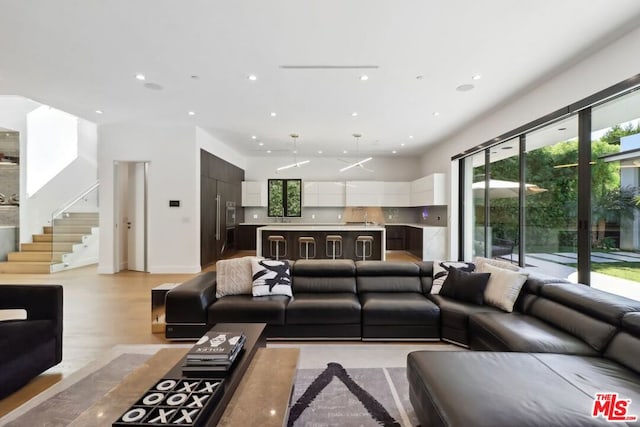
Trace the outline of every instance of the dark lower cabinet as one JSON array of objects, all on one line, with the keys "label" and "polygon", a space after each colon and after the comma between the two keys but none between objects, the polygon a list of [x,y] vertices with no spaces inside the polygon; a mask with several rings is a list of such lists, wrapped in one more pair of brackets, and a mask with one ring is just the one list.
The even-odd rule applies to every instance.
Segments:
[{"label": "dark lower cabinet", "polygon": [[257,242],[256,241],[257,237],[256,232],[257,228],[264,225],[245,225],[247,224],[238,226],[238,237],[236,246],[238,250],[256,250],[257,246]]},{"label": "dark lower cabinet", "polygon": [[385,227],[386,231],[386,250],[405,250],[406,246],[406,231],[409,227],[401,225],[388,225]]},{"label": "dark lower cabinet", "polygon": [[423,229],[414,227],[407,227],[407,240],[408,242],[406,250],[418,258],[422,259],[423,253]]},{"label": "dark lower cabinet", "polygon": [[415,227],[402,225],[386,225],[386,250],[404,250],[421,259],[423,255],[423,229]]}]

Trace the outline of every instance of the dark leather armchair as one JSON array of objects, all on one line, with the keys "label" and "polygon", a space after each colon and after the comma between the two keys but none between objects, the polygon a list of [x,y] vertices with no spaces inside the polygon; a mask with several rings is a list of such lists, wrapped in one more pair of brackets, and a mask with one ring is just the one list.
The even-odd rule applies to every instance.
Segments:
[{"label": "dark leather armchair", "polygon": [[0,399],[12,393],[24,385],[33,378],[51,367],[61,362],[62,358],[63,303],[63,288],[59,285],[0,285],[0,309],[24,309],[26,313],[26,319],[16,319],[0,321]]}]

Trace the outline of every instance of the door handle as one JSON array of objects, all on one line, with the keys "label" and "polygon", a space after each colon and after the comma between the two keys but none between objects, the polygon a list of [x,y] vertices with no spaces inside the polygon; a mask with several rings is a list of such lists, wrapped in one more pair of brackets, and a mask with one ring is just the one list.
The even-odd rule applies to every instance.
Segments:
[{"label": "door handle", "polygon": [[220,194],[216,195],[216,224],[215,235],[215,239],[219,241],[220,239],[220,203],[221,199]]}]

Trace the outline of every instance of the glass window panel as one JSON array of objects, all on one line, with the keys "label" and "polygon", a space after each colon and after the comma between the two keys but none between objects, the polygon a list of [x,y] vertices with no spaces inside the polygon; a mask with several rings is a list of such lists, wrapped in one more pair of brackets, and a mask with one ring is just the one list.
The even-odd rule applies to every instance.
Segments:
[{"label": "glass window panel", "polygon": [[286,216],[291,217],[301,217],[301,180],[286,180],[287,187],[286,208]]},{"label": "glass window panel", "polygon": [[484,223],[484,195],[485,191],[484,187],[485,173],[485,152],[482,151],[464,159],[464,174],[465,178],[464,205],[465,235],[463,251],[463,258],[469,260],[476,256],[484,256],[484,252],[486,244],[485,240]]},{"label": "glass window panel", "polygon": [[528,268],[553,276],[567,278],[571,277],[575,278],[577,259],[578,137],[578,119],[576,115],[564,120],[551,124],[526,135],[525,183],[526,187],[525,198],[525,261]]},{"label": "glass window panel", "polygon": [[517,260],[517,256],[514,257],[514,252],[517,253],[517,247],[519,240],[519,217],[518,213],[519,203],[519,138],[515,138],[490,148],[490,161],[489,171],[490,177],[488,192],[489,204],[489,225],[487,231],[487,257],[502,258],[511,261]]},{"label": "glass window panel", "polygon": [[592,181],[591,204],[591,267],[590,284],[594,287],[640,300],[640,213],[638,209],[638,189],[640,185],[640,93],[633,92],[596,107],[592,111],[591,158],[591,177]]},{"label": "glass window panel", "polygon": [[284,181],[280,179],[268,179],[268,217],[282,217],[284,214]]}]

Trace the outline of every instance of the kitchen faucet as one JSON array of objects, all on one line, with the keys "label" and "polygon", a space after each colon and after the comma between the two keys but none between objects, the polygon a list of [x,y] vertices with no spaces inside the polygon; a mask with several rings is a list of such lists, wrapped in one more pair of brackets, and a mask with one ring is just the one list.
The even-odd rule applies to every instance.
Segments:
[{"label": "kitchen faucet", "polygon": [[364,216],[364,226],[367,227],[368,223],[368,213],[365,209]]}]

